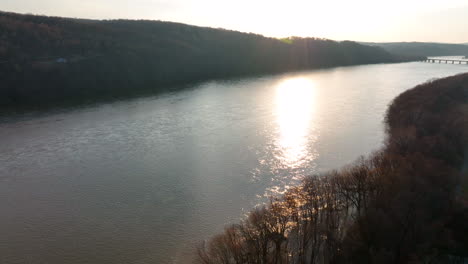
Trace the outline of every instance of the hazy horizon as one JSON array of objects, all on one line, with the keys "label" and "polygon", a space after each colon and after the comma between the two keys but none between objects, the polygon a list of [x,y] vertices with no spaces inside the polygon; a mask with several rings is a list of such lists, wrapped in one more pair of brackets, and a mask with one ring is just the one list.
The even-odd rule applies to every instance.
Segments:
[{"label": "hazy horizon", "polygon": [[468,5],[463,0],[452,0],[441,2],[436,0],[407,2],[400,0],[389,2],[365,0],[353,1],[354,2],[335,0],[325,2],[300,0],[282,1],[272,1],[260,0],[253,2],[242,0],[234,2],[207,0],[194,1],[186,0],[138,0],[130,2],[123,0],[60,0],[44,0],[39,2],[32,0],[5,0],[0,5],[0,10],[7,12],[25,13],[41,15],[91,19],[143,19],[176,22],[205,27],[221,28],[259,34],[269,37],[287,37],[291,36],[308,37],[319,37],[337,40],[352,40],[366,42],[413,42],[468,43],[468,21],[464,20],[464,16],[468,11]]}]

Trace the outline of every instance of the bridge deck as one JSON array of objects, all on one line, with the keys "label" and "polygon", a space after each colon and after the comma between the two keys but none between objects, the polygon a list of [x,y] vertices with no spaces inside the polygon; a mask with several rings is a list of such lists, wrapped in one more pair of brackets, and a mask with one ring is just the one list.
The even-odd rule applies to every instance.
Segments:
[{"label": "bridge deck", "polygon": [[430,58],[430,57],[425,60],[424,61],[424,62],[435,63],[444,63],[449,64],[447,63],[456,64],[464,64],[468,65],[468,59],[458,59],[440,58]]}]

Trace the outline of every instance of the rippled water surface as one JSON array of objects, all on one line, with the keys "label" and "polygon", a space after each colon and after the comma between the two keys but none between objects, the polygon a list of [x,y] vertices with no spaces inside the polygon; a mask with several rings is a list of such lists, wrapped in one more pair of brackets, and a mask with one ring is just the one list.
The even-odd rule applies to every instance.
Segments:
[{"label": "rippled water surface", "polygon": [[468,66],[422,63],[401,63],[337,68],[236,80],[207,82],[182,91],[151,97],[51,113],[32,114],[3,118],[0,125],[0,263],[188,263],[196,243],[221,230],[226,224],[238,221],[243,215],[270,195],[281,193],[306,175],[340,167],[379,148],[384,138],[382,121],[387,107],[393,98],[405,90],[430,79],[468,71]]}]

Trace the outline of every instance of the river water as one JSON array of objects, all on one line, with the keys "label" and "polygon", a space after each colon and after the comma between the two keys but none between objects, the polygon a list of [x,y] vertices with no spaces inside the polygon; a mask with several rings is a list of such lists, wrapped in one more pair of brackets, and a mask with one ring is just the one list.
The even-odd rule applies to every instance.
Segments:
[{"label": "river water", "polygon": [[191,86],[184,90],[156,96],[51,112],[3,117],[0,124],[0,263],[46,263],[50,264],[85,263],[190,263],[195,245],[219,231],[227,224],[238,222],[250,209],[263,202],[271,195],[278,195],[305,176],[341,167],[380,148],[384,139],[383,118],[388,105],[398,94],[428,80],[468,71],[467,65],[409,63],[354,66],[223,81],[213,81]]}]

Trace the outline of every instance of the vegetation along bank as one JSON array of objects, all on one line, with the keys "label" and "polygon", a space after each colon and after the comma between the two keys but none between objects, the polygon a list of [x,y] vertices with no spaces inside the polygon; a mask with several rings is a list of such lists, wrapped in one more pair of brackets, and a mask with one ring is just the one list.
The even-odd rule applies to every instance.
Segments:
[{"label": "vegetation along bank", "polygon": [[301,185],[293,188],[282,197],[274,199],[266,206],[254,210],[241,222],[228,227],[220,234],[198,247],[198,263],[407,263],[465,263],[468,258],[468,177],[466,168],[468,164],[468,73],[456,76],[433,81],[420,85],[399,95],[389,107],[386,117],[387,139],[383,149],[343,169],[306,178]]},{"label": "vegetation along bank", "polygon": [[368,46],[349,41],[336,42],[331,40],[314,38],[296,38],[278,39],[221,29],[207,28],[175,23],[157,21],[105,20],[91,20],[25,15],[0,12],[0,77],[2,84],[0,91],[0,111],[7,109],[16,110],[25,107],[45,107],[86,102],[105,99],[124,98],[135,95],[159,92],[204,80],[338,66],[363,64],[396,62],[419,59],[415,57],[395,55],[379,47]]}]

